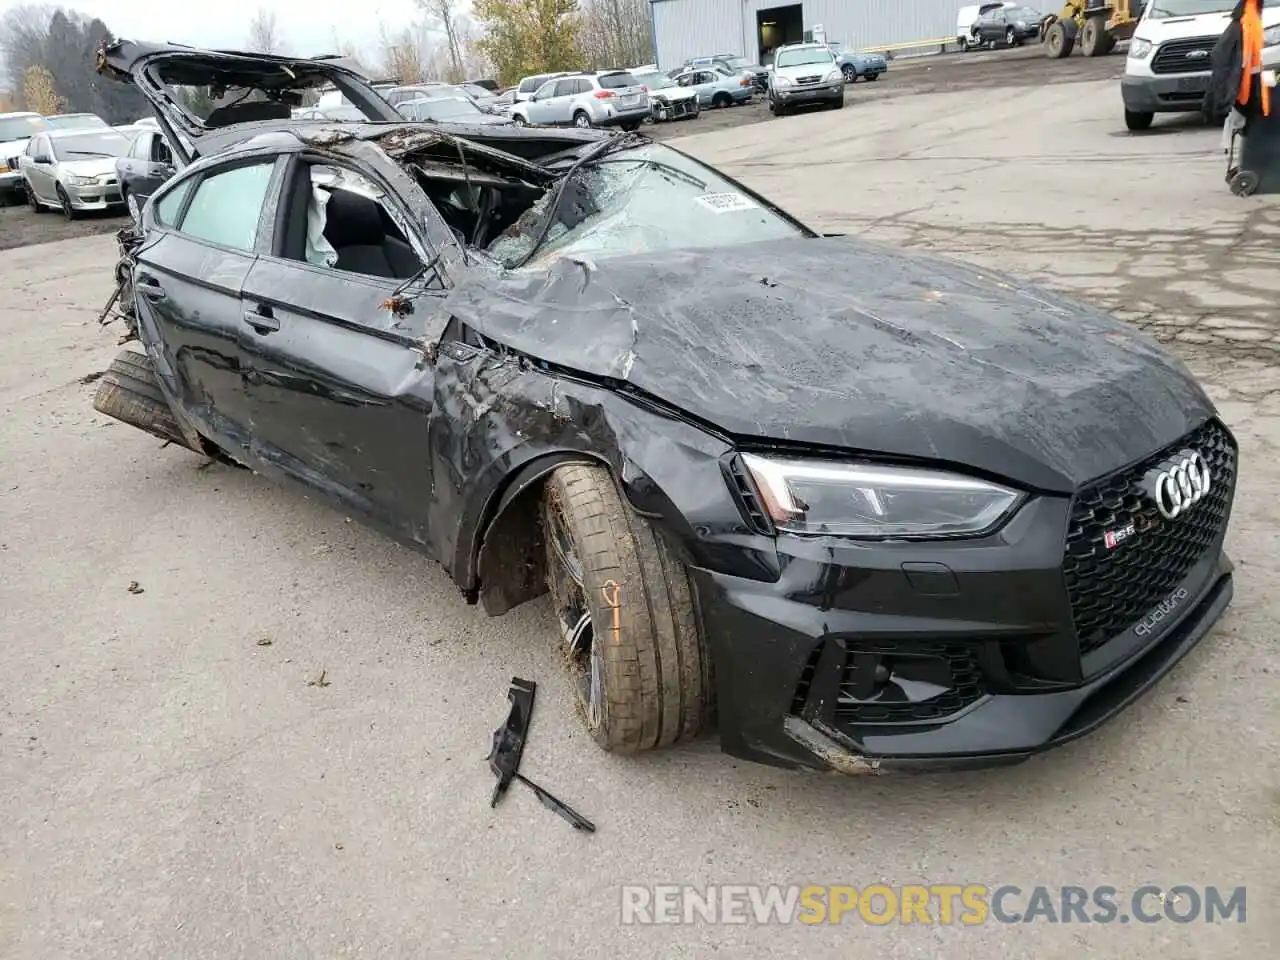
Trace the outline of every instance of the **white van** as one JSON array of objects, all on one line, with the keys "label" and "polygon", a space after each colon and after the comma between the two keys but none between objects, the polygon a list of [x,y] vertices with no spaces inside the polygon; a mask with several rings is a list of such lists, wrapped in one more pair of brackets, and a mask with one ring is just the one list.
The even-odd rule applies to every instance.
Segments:
[{"label": "white van", "polygon": [[991,2],[961,7],[958,13],[956,24],[956,43],[962,51],[966,51],[972,46],[976,45],[973,35],[972,28],[980,16],[990,10],[1019,5],[1018,0],[1004,0],[1004,2]]},{"label": "white van", "polygon": [[[1212,50],[1226,28],[1238,0],[1160,0],[1147,4],[1129,46],[1121,89],[1127,129],[1142,132],[1150,127],[1156,113],[1199,111],[1211,76],[1210,59]],[[1280,5],[1264,4],[1264,66],[1274,68],[1280,64]]]}]

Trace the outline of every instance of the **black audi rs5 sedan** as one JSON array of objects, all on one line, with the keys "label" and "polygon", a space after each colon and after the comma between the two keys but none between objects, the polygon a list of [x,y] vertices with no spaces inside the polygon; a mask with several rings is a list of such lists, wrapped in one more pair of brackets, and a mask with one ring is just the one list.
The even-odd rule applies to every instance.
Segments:
[{"label": "black audi rs5 sedan", "polygon": [[[405,122],[369,85],[328,58],[300,59],[119,42],[102,50],[98,70],[142,89],[172,144],[190,144],[180,173],[158,189],[121,241],[120,310],[142,349],[125,351],[102,382],[97,407],[169,441],[299,484],[438,560],[468,599],[494,616],[546,593],[584,722],[600,747],[628,753],[693,738],[714,717],[723,749],[751,760],[848,772],[1012,762],[1095,729],[1148,689],[1210,631],[1233,595],[1224,542],[1236,482],[1238,445],[1189,371],[1152,341],[1097,309],[977,268],[818,233],[711,166],[642,136],[573,130]],[[334,84],[369,122],[293,121],[289,114],[308,88]],[[182,87],[211,91],[207,116],[191,113]]]}]

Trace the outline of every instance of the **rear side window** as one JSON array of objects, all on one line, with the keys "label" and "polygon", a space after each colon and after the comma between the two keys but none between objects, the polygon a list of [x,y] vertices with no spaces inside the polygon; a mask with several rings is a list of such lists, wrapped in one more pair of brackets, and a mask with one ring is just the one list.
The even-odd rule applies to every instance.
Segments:
[{"label": "rear side window", "polygon": [[520,83],[519,88],[519,92],[524,93],[532,92],[540,86],[544,79],[541,75],[527,78]]},{"label": "rear side window", "polygon": [[273,160],[234,168],[205,177],[199,184],[179,228],[187,236],[239,250],[253,251],[262,210],[274,167]]},{"label": "rear side window", "polygon": [[606,74],[598,77],[598,82],[601,88],[606,89],[615,89],[639,85],[634,77],[629,73],[620,73]]}]

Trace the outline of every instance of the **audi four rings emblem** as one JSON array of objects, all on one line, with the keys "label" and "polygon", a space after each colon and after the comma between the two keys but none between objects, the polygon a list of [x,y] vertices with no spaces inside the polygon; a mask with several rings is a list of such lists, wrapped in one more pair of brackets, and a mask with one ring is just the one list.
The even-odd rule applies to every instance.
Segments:
[{"label": "audi four rings emblem", "polygon": [[1208,464],[1198,451],[1184,450],[1176,456],[1162,463],[1147,474],[1145,480],[1146,491],[1163,517],[1169,520],[1175,519],[1204,498],[1210,492],[1212,479]]}]

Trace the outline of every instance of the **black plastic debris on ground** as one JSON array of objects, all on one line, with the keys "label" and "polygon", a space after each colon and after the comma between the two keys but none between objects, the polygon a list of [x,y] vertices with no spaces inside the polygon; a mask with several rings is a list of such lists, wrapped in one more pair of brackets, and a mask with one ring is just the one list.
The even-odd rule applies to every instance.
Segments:
[{"label": "black plastic debris on ground", "polygon": [[494,732],[492,746],[488,759],[490,769],[498,779],[491,801],[491,807],[495,807],[507,790],[513,780],[518,780],[533,790],[544,806],[558,814],[578,830],[594,833],[596,825],[518,772],[528,733],[536,691],[536,683],[514,677],[507,696],[511,706],[504,724]]}]

